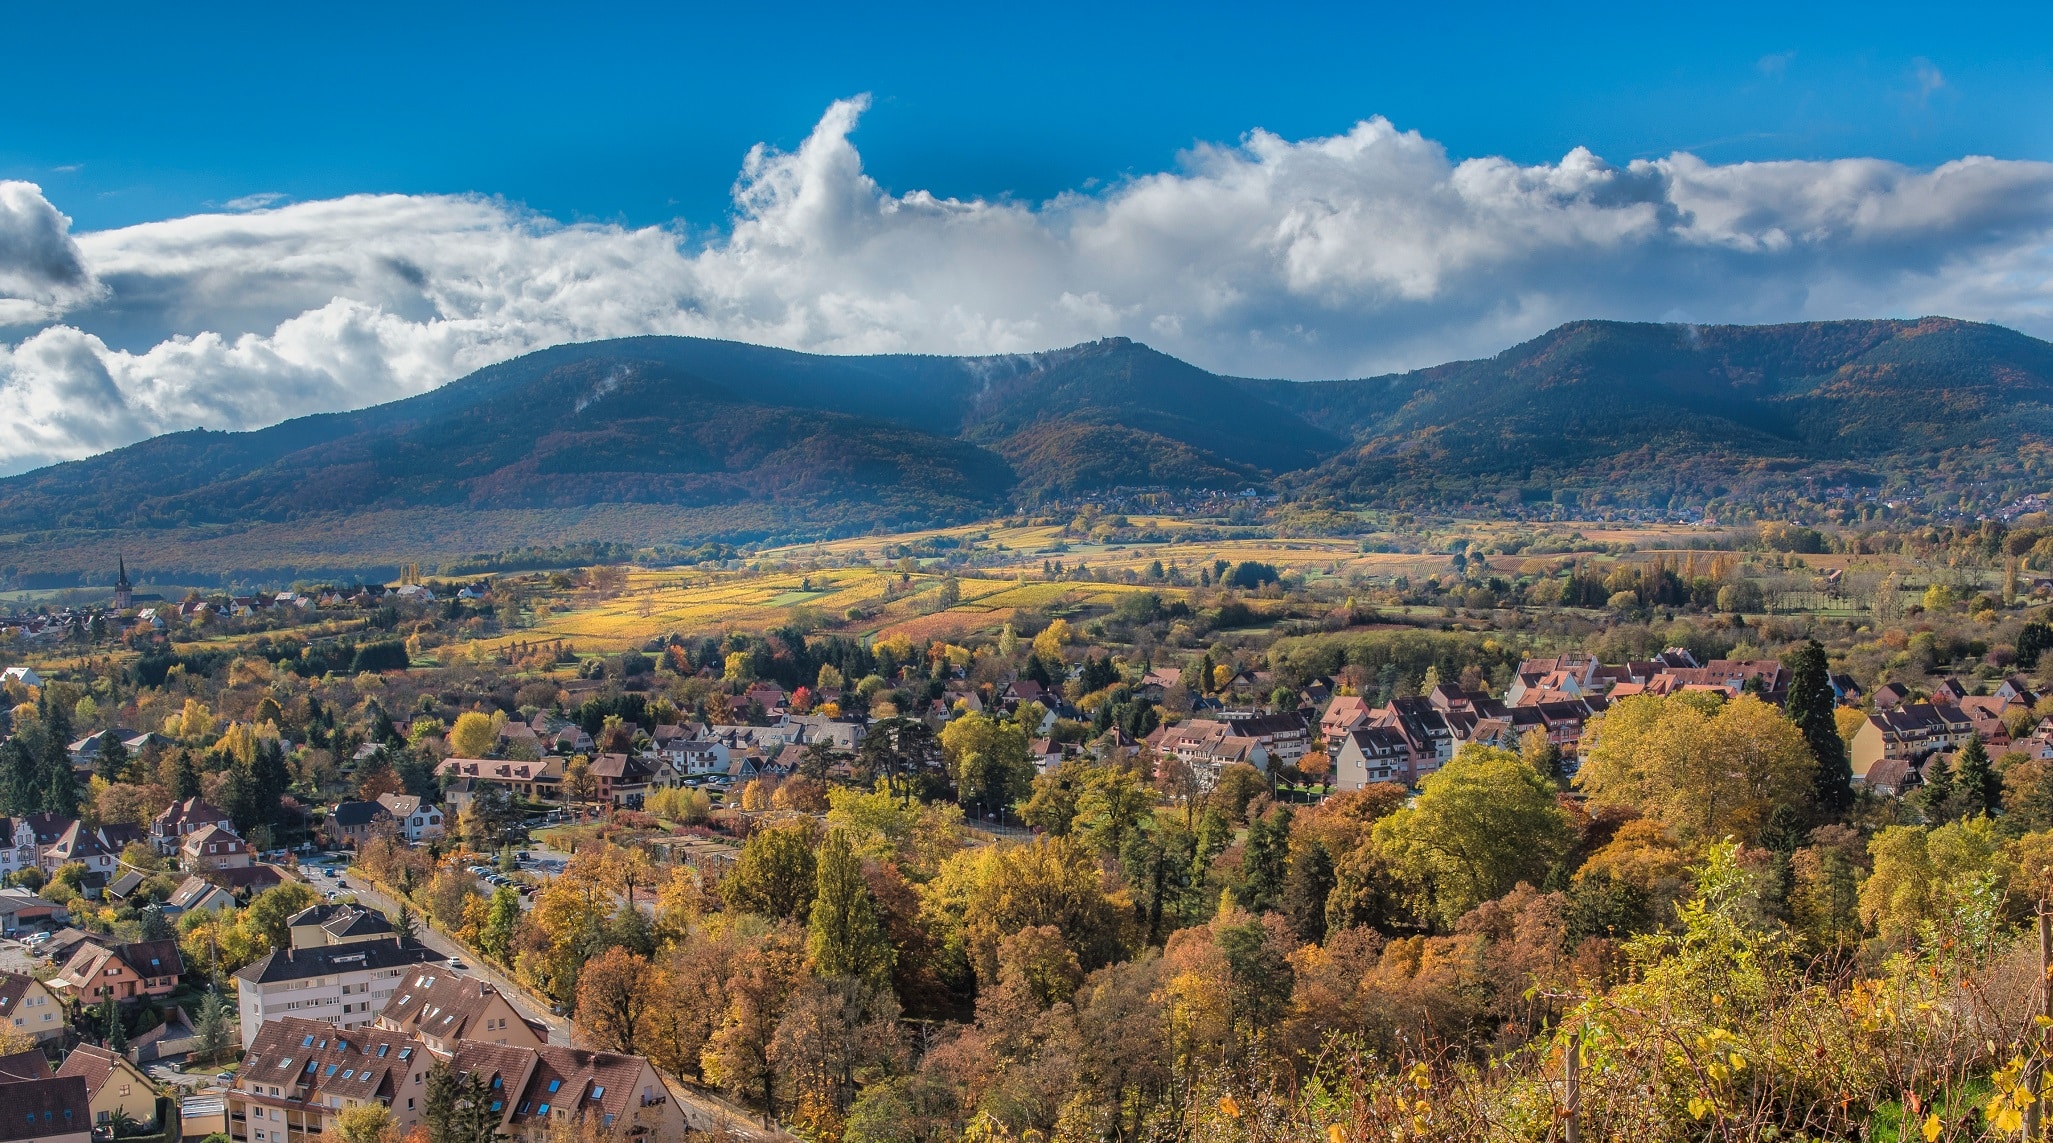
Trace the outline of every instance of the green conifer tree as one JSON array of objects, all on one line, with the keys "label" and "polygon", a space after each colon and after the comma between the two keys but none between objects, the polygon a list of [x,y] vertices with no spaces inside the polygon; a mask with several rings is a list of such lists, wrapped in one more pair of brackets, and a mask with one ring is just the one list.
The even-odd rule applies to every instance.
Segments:
[{"label": "green conifer tree", "polygon": [[1278,808],[1265,818],[1251,824],[1241,862],[1241,874],[1236,896],[1237,902],[1253,913],[1274,909],[1281,897],[1289,859],[1288,846],[1293,814],[1288,806]]},{"label": "green conifer tree", "polygon": [[1813,794],[1814,809],[1820,818],[1840,817],[1853,805],[1852,778],[1847,749],[1838,732],[1834,709],[1836,704],[1829,677],[1829,666],[1824,648],[1813,638],[1797,651],[1790,664],[1791,676],[1787,706],[1788,717],[1799,727],[1817,763]]},{"label": "green conifer tree", "polygon": [[1300,939],[1312,943],[1322,942],[1325,936],[1327,902],[1337,882],[1334,864],[1330,853],[1322,841],[1312,840],[1299,847],[1291,856],[1279,904],[1280,910]]},{"label": "green conifer tree", "polygon": [[2001,781],[1994,772],[1980,738],[1976,735],[1957,754],[1953,782],[1962,814],[1968,817],[1992,815],[2000,808]]},{"label": "green conifer tree", "polygon": [[1921,772],[1921,784],[1913,799],[1929,821],[1935,824],[1951,819],[1954,788],[1953,776],[1944,758],[1934,753],[1924,762]]}]

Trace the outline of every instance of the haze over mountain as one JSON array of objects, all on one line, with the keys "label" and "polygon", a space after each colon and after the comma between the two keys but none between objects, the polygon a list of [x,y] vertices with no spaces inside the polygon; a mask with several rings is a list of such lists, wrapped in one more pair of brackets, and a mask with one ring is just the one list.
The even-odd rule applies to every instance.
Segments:
[{"label": "haze over mountain", "polygon": [[109,551],[195,573],[369,566],[578,539],[644,544],[790,537],[959,522],[1023,503],[1116,489],[1231,490],[1253,485],[1356,503],[1513,503],[1582,489],[1625,503],[1672,505],[1814,479],[1874,483],[1943,467],[1951,480],[2042,478],[2041,444],[2053,439],[2053,345],[1999,327],[1935,318],[1750,327],[1574,322],[1492,358],[1379,377],[1307,383],[1222,378],[1124,338],[1036,354],[963,358],[907,355],[831,357],[697,338],[645,337],[556,347],[490,367],[420,397],[233,434],[191,430],[0,481],[0,532],[26,534],[0,547],[0,576],[95,574]]}]

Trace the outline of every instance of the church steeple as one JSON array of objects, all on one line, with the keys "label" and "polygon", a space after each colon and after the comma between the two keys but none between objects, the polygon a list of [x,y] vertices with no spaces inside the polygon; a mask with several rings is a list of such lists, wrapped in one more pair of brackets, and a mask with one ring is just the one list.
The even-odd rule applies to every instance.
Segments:
[{"label": "church steeple", "polygon": [[118,557],[119,563],[119,573],[114,594],[114,607],[118,610],[127,610],[132,604],[132,586],[125,572],[125,557]]}]

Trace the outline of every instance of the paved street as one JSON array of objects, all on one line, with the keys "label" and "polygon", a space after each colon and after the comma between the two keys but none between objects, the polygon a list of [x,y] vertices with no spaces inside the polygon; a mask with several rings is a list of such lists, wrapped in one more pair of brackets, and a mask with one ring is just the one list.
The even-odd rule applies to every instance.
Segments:
[{"label": "paved street", "polygon": [[[546,1005],[501,973],[427,925],[423,917],[419,929],[421,941],[435,952],[465,964],[464,973],[485,980],[501,990],[524,1016],[548,1027],[550,1044],[574,1045],[574,1040],[568,1019],[551,1013]],[[700,1130],[727,1130],[740,1139],[789,1141],[796,1138],[780,1130],[763,1128],[750,1112],[710,1094],[692,1088],[671,1076],[663,1077],[693,1128]],[[398,903],[383,894],[367,888],[360,878],[345,876],[358,900],[392,915],[397,913]]]}]

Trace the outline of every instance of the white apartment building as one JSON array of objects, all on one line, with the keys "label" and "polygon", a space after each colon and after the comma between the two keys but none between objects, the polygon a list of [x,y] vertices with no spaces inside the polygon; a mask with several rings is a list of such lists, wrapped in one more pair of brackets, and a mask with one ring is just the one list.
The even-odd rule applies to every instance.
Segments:
[{"label": "white apartment building", "polygon": [[442,957],[418,943],[397,938],[383,917],[355,906],[318,904],[291,918],[292,947],[278,950],[236,972],[243,1046],[248,1049],[266,1022],[288,1017],[317,1020],[347,1028],[372,1024],[409,971],[424,963],[441,963]]}]

